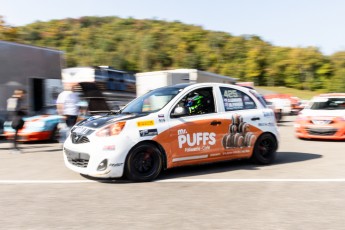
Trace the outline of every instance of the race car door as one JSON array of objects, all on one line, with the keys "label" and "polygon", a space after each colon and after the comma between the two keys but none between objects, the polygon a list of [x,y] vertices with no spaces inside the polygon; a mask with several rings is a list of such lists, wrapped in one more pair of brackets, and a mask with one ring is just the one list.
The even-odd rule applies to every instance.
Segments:
[{"label": "race car door", "polygon": [[[221,123],[217,118],[217,112],[215,104],[214,87],[201,87],[185,94],[179,102],[175,105],[173,110],[171,111],[169,125],[170,123],[170,152],[168,153],[168,167],[171,166],[184,165],[204,162],[208,162],[213,154],[220,154],[220,145],[222,137],[217,134],[223,132]],[[179,112],[179,116],[175,114]]]},{"label": "race car door", "polygon": [[230,124],[225,135],[224,136],[222,141],[223,145],[223,155],[228,156],[228,158],[238,158],[250,156],[253,150],[255,142],[262,132],[258,125],[263,121],[263,110],[258,108],[258,106],[251,96],[240,90],[230,87],[220,87],[221,98],[222,102],[221,103],[224,107],[224,112],[220,112],[220,118],[230,120]]}]

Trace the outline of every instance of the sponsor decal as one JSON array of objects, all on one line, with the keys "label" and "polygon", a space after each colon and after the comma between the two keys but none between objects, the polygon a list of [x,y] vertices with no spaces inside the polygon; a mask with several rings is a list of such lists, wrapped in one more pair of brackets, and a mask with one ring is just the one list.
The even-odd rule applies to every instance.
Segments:
[{"label": "sponsor decal", "polygon": [[[228,131],[228,133],[223,137],[222,142],[224,149],[239,148],[246,147],[250,147],[254,145],[256,138],[256,137],[253,132],[250,132],[250,126],[247,122],[243,122],[243,117],[238,114],[234,114],[232,118],[232,122],[229,126]],[[236,152],[232,152],[232,154],[234,153]]]},{"label": "sponsor decal", "polygon": [[241,109],[244,107],[243,101],[241,95],[238,94],[237,90],[230,89],[223,91],[223,99],[224,105],[226,110],[230,110]]},{"label": "sponsor decal", "polygon": [[203,159],[208,158],[208,155],[206,154],[204,155],[193,156],[183,157],[177,158],[173,158],[172,162],[176,162],[183,161],[192,160]]},{"label": "sponsor decal", "polygon": [[158,114],[158,118],[159,122],[165,122],[166,121],[165,118],[164,114]]},{"label": "sponsor decal", "polygon": [[223,94],[224,97],[227,98],[236,98],[240,97],[240,96],[237,91],[238,90],[232,89],[227,89],[229,90],[225,90]]},{"label": "sponsor decal", "polygon": [[267,122],[269,123],[258,123],[258,126],[275,126],[275,124],[271,122]]},{"label": "sponsor decal", "polygon": [[235,109],[242,109],[243,107],[243,102],[241,98],[224,98],[224,105],[226,108]]},{"label": "sponsor decal", "polygon": [[249,153],[251,151],[248,149],[239,149],[241,150],[230,151],[232,152],[227,152],[227,151],[222,154],[222,155],[226,155],[239,154]]},{"label": "sponsor decal", "polygon": [[89,130],[90,129],[80,126],[76,127],[74,130],[73,128],[73,132],[77,133],[78,134],[84,135],[88,134]]},{"label": "sponsor decal", "polygon": [[109,166],[112,167],[118,167],[123,165],[123,163],[110,163]]},{"label": "sponsor decal", "polygon": [[269,111],[268,113],[268,111],[264,111],[263,113],[264,117],[273,117],[274,116],[274,112],[273,111]]},{"label": "sponsor decal", "polygon": [[216,134],[213,132],[204,132],[188,133],[186,129],[180,129],[176,132],[178,132],[178,145],[180,149],[184,148],[185,152],[192,152],[211,149],[211,145],[215,145],[216,141]]},{"label": "sponsor decal", "polygon": [[139,130],[139,133],[141,137],[148,136],[154,136],[158,135],[158,130],[156,129],[147,129],[145,130]]},{"label": "sponsor decal", "polygon": [[255,103],[251,101],[247,102],[245,102],[243,103],[247,106],[251,106],[251,107],[255,106]]},{"label": "sponsor decal", "polygon": [[108,146],[104,146],[103,149],[105,151],[113,151],[117,148],[116,147],[115,145],[106,145]]},{"label": "sponsor decal", "polygon": [[151,126],[155,125],[154,124],[154,120],[146,120],[142,121],[138,121],[137,124],[138,127]]},{"label": "sponsor decal", "polygon": [[[167,168],[173,167],[175,164],[182,165],[186,164],[189,162],[214,162],[223,159],[235,158],[240,156],[247,157],[253,151],[253,147],[257,138],[262,132],[259,128],[248,123],[244,122],[243,116],[238,113],[229,113],[228,119],[220,119],[221,123],[219,126],[210,127],[200,124],[211,124],[215,119],[208,119],[192,122],[194,123],[187,122],[174,126],[162,131],[156,136],[152,137],[152,139],[162,144],[163,148],[167,150]],[[222,143],[224,136],[238,133],[235,138],[229,138],[225,144],[235,143],[239,143],[240,147],[233,147],[227,146]],[[150,128],[141,128],[145,130]]]}]

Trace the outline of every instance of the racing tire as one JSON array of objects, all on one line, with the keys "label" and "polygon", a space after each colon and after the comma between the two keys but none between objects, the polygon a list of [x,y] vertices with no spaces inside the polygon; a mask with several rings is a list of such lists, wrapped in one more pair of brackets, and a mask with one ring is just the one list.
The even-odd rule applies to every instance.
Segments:
[{"label": "racing tire", "polygon": [[58,142],[59,138],[59,132],[57,127],[54,127],[54,128],[51,133],[49,139],[49,141],[54,142]]},{"label": "racing tire", "polygon": [[278,147],[278,145],[277,141],[272,135],[268,133],[264,133],[256,140],[254,148],[253,153],[251,158],[255,163],[264,165],[266,164],[270,164],[275,160],[276,156],[276,151]]},{"label": "racing tire", "polygon": [[154,180],[160,173],[162,169],[163,165],[162,154],[160,150],[155,146],[149,143],[144,143],[146,144],[141,144],[135,147],[129,153],[126,162],[125,171],[125,175],[129,180],[137,182],[148,182]]}]

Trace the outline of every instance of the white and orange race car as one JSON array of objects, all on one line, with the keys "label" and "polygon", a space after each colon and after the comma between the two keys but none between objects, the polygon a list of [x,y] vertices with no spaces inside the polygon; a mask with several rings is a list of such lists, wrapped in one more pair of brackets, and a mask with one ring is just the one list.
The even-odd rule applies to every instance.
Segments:
[{"label": "white and orange race car", "polygon": [[[45,114],[43,115],[38,115],[30,117],[25,117],[24,119],[25,123],[23,128],[19,130],[18,135],[18,141],[22,142],[43,141],[47,140],[52,141],[57,141],[59,137],[58,124],[63,121],[63,117],[58,115],[51,115]],[[11,122],[7,120],[4,124],[4,134],[7,139],[13,139],[15,131],[11,126]]]},{"label": "white and orange race car", "polygon": [[298,138],[305,139],[317,139],[340,140],[345,140],[345,93],[331,93],[327,94],[322,94],[313,98],[307,107],[301,111],[296,119],[295,124],[295,133]]},{"label": "white and orange race car", "polygon": [[133,181],[150,181],[156,178],[162,170],[180,166],[222,161],[226,160],[250,158],[260,164],[269,164],[274,161],[278,144],[279,136],[273,111],[267,107],[263,99],[255,90],[233,85],[217,83],[200,83],[196,84],[182,84],[155,89],[134,100],[118,113],[91,117],[80,122],[73,127],[69,136],[64,144],[63,151],[65,165],[70,169],[81,174],[99,178],[119,178],[124,176]]}]

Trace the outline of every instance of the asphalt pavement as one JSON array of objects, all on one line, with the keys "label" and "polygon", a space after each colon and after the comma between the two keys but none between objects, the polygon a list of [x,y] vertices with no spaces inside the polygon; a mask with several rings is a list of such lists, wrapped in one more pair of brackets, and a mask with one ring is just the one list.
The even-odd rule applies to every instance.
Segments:
[{"label": "asphalt pavement", "polygon": [[1,218],[0,229],[138,229],[212,229],[305,230],[326,229],[343,230],[345,225],[345,154],[345,142],[336,141],[311,141],[299,140],[294,136],[293,127],[294,117],[285,117],[279,125],[281,139],[276,162],[269,166],[256,165],[246,161],[235,161],[189,167],[184,167],[167,170],[156,181],[148,183],[131,183],[125,180],[110,180],[100,181],[85,177],[69,170],[64,165],[60,143],[39,143],[21,144],[23,154],[9,154],[11,144],[3,140],[0,144],[0,213]]}]

